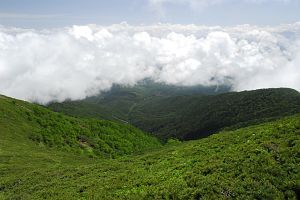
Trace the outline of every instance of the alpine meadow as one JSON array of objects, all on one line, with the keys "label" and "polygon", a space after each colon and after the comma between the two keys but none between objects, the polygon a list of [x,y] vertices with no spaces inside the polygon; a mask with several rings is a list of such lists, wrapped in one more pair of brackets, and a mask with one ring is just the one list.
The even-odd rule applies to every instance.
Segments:
[{"label": "alpine meadow", "polygon": [[123,200],[216,200],[220,199],[263,200],[300,200],[300,2],[296,0],[167,0],[88,0],[0,0],[0,200],[80,199]]}]

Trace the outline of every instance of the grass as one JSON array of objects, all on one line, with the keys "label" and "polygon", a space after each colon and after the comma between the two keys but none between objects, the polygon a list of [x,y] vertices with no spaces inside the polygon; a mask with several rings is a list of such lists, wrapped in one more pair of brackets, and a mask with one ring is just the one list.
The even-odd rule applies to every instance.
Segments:
[{"label": "grass", "polygon": [[[19,116],[25,111],[20,108],[21,104],[17,101],[17,105],[5,106],[0,106],[0,199],[153,199],[295,199],[299,198],[300,184],[300,114],[279,120],[232,131],[225,131],[200,140],[185,142],[171,141],[164,146],[138,153],[125,155],[113,159],[109,158],[91,157],[86,154],[81,154],[76,151],[66,151],[62,148],[55,146],[50,147],[45,143],[38,143],[30,139],[29,136],[33,128],[40,128],[37,123],[34,127],[31,122]],[[7,99],[8,103],[13,100]]]}]

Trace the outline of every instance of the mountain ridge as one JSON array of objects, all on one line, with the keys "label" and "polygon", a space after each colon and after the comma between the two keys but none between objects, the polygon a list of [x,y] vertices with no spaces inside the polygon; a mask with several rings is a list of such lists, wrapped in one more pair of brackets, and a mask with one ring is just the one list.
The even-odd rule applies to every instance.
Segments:
[{"label": "mountain ridge", "polygon": [[195,93],[182,95],[183,94],[167,95],[161,94],[161,96],[154,95],[146,96],[133,93],[127,88],[118,93],[113,91],[102,98],[93,97],[94,100],[86,100],[73,102],[55,103],[47,106],[55,111],[82,117],[105,118],[127,122],[164,140],[173,137],[186,140],[204,137],[227,127],[241,126],[249,124],[256,124],[262,121],[266,121],[298,113],[300,112],[300,95],[298,91],[287,88],[276,88],[237,92],[231,92],[219,94],[209,95]]}]

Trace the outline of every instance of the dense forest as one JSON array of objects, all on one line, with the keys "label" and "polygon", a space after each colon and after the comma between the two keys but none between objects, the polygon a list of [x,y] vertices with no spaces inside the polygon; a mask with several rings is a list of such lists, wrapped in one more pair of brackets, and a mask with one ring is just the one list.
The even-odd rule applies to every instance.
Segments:
[{"label": "dense forest", "polygon": [[[52,112],[40,106],[0,96],[0,199],[151,199],[296,199],[300,197],[300,151],[300,114],[260,124],[234,130],[227,130],[200,140],[182,142],[170,139],[164,146],[160,145],[157,140],[130,126],[113,122],[75,118]],[[112,150],[108,152],[99,145],[106,143]],[[92,154],[85,148],[92,149]],[[103,156],[104,153],[113,156]],[[112,141],[108,136],[114,137]]]},{"label": "dense forest", "polygon": [[255,124],[272,119],[294,114],[300,112],[300,93],[291,89],[263,89],[253,91],[235,92],[211,96],[195,96],[197,95],[170,97],[144,102],[136,107],[130,116],[130,122],[136,126],[142,129],[152,133],[159,137],[164,138],[174,137],[186,140],[193,139],[197,139],[214,133],[225,127],[233,126],[231,128],[243,127],[251,124]]},{"label": "dense forest", "polygon": [[68,101],[61,103],[53,103],[47,106],[53,110],[75,116],[88,117],[113,120],[131,124],[139,128],[156,136],[165,141],[170,138],[177,138],[183,140],[198,139],[217,132],[222,129],[230,127],[232,129],[263,122],[289,115],[295,114],[300,112],[300,93],[295,90],[286,88],[270,89],[264,89],[252,91],[236,92],[223,93],[229,88],[223,87],[218,88],[186,87],[179,87],[150,83],[147,83],[133,87],[115,87],[111,91],[96,97],[90,98],[80,101]]},{"label": "dense forest", "polygon": [[83,100],[73,101],[68,100],[64,102],[53,102],[47,105],[49,108],[55,111],[64,113],[70,115],[82,117],[89,117],[112,120],[119,121],[123,120],[128,121],[130,113],[134,110],[135,106],[149,100],[170,97],[186,95],[214,95],[224,93],[229,91],[231,87],[225,86],[213,86],[209,87],[199,86],[177,86],[154,82],[146,79],[133,86],[128,86],[114,85],[109,91],[103,92],[97,96],[89,97]]}]

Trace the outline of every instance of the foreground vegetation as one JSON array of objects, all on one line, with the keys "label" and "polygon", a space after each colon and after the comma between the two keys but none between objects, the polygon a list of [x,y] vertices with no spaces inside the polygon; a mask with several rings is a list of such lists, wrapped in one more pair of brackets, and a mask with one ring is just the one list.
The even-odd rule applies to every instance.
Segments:
[{"label": "foreground vegetation", "polygon": [[[43,110],[41,115],[36,115],[42,120],[49,121],[48,111],[37,106],[0,97],[0,199],[237,199],[296,199],[300,197],[300,114],[279,120],[232,131],[222,132],[200,140],[185,142],[171,140],[164,147],[160,147],[154,142],[149,142],[151,147],[157,146],[158,148],[150,150],[140,155],[136,154],[110,159],[97,157],[75,151],[67,151],[59,145],[54,147],[45,142],[37,142],[29,138],[33,129],[50,129],[50,127],[41,125],[35,120],[27,117],[29,109],[34,113],[34,109]],[[79,119],[70,118],[62,116],[54,120],[61,118],[67,123],[74,120],[75,128],[79,122],[88,125]],[[143,136],[148,141],[152,141],[149,137]],[[57,123],[50,126],[56,127]],[[126,130],[131,128],[124,126]],[[54,143],[59,140],[53,139]],[[71,149],[76,148],[70,145]]]}]

